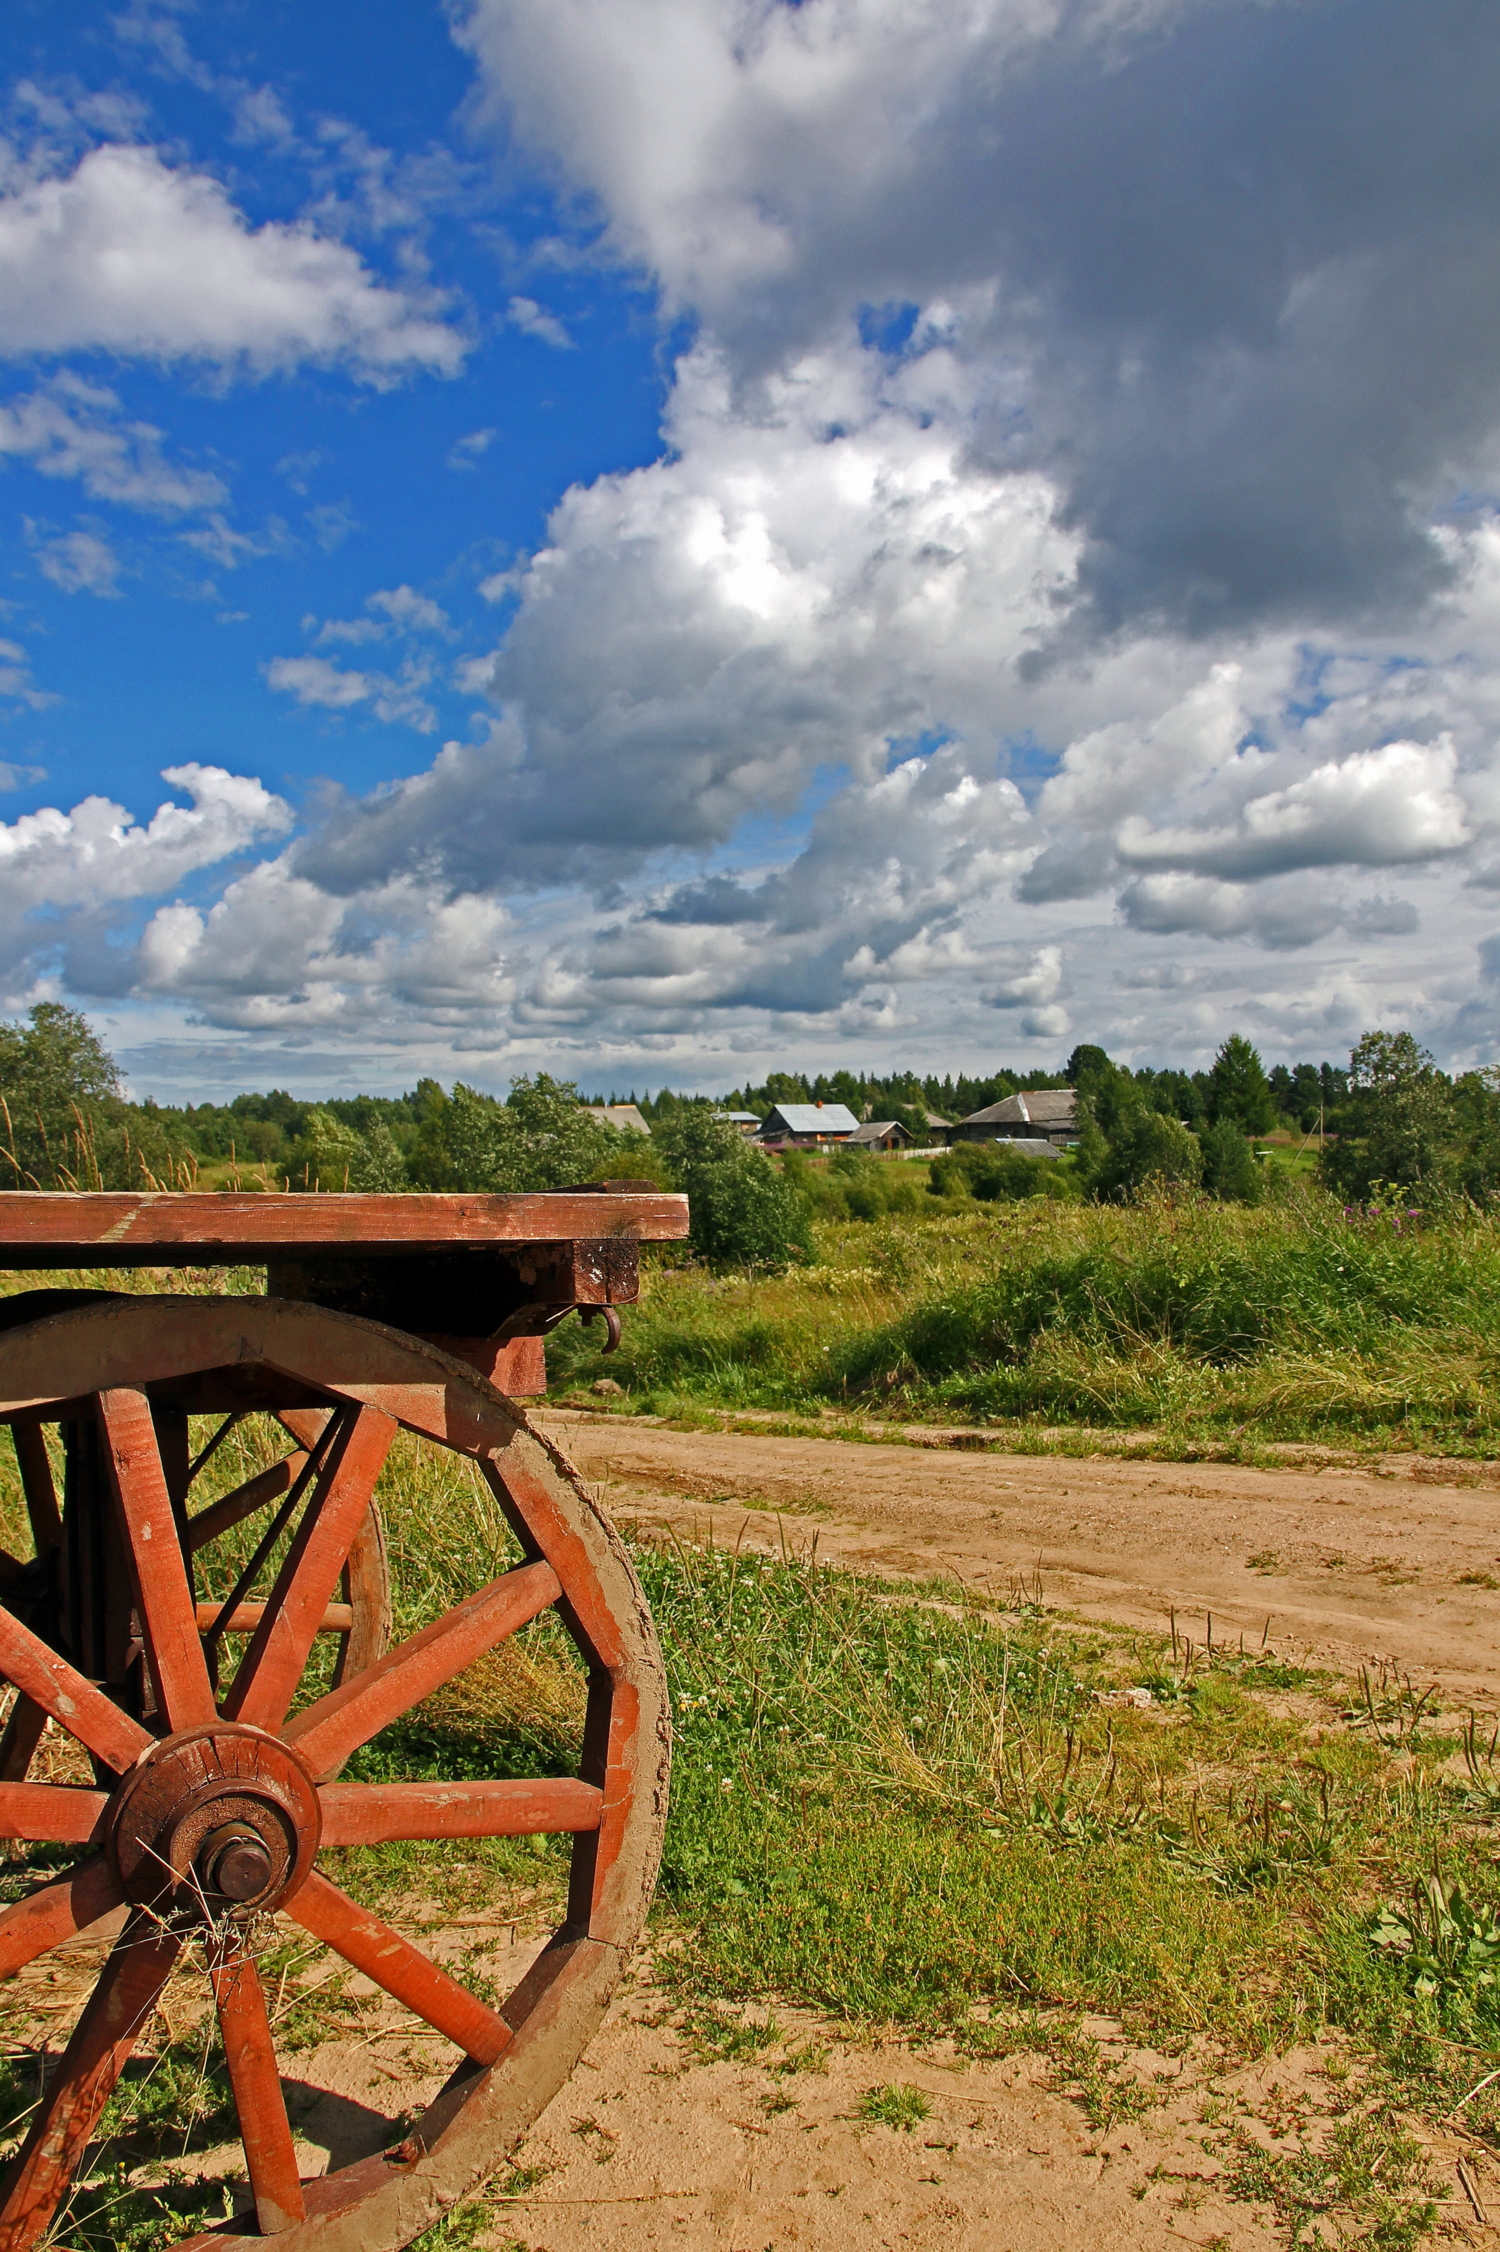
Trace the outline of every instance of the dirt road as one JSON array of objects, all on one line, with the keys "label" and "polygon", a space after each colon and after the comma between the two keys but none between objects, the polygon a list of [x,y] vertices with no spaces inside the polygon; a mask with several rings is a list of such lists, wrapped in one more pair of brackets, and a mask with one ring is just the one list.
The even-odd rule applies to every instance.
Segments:
[{"label": "dirt road", "polygon": [[1500,1469],[1392,1460],[1377,1471],[1292,1465],[1270,1470],[1215,1465],[1008,1455],[911,1445],[673,1431],[636,1419],[552,1409],[537,1416],[617,1516],[731,1544],[817,1546],[820,1556],[895,1577],[947,1573],[1000,1598],[1039,1578],[1044,1601],[1083,1615],[1165,1632],[1170,1609],[1191,1634],[1258,1641],[1267,1626],[1275,1646],[1342,1668],[1385,1661],[1461,1697],[1500,1705]]}]

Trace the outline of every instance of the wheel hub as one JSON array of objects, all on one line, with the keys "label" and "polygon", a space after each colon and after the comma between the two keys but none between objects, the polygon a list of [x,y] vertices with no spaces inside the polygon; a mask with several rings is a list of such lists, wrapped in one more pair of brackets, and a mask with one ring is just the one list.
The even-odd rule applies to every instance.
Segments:
[{"label": "wheel hub", "polygon": [[207,1920],[258,1913],[277,1907],[299,1887],[312,1865],[321,1832],[321,1812],[313,1780],[287,1746],[256,1729],[235,1723],[220,1723],[175,1735],[153,1748],[118,1788],[110,1824],[110,1851],[127,1897],[160,1913],[172,1910]]}]

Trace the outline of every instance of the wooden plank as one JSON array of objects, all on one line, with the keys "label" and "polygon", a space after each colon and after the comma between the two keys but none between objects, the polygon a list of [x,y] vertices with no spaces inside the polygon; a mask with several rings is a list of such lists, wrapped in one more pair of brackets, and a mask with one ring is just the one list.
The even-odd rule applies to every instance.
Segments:
[{"label": "wooden plank", "polygon": [[10,1613],[0,1607],[0,1674],[53,1718],[66,1731],[116,1771],[123,1774],[156,1739]]},{"label": "wooden plank", "polygon": [[176,1522],[159,1452],[150,1404],[144,1391],[120,1386],[95,1395],[107,1470],[125,1525],[143,1635],[159,1710],[172,1731],[213,1723],[216,1711]]},{"label": "wooden plank", "polygon": [[231,1940],[229,1951],[211,1966],[211,1975],[245,2158],[262,2236],[277,2235],[305,2218],[305,2207],[297,2160],[280,2081],[262,1984],[254,1962]]},{"label": "wooden plank", "polygon": [[269,1729],[279,1727],[291,1702],[398,1427],[393,1420],[366,1406],[342,1421],[331,1442],[314,1491],[289,1548],[253,1638],[222,1707],[226,1718]]},{"label": "wooden plank", "polygon": [[285,1458],[247,1480],[218,1501],[206,1507],[188,1520],[185,1534],[188,1553],[195,1553],[272,1500],[287,1493],[305,1465],[306,1455],[300,1451]]},{"label": "wooden plank", "polygon": [[168,1978],[179,1949],[179,1940],[138,1915],[128,1923],[103,1969],[0,2191],[0,2244],[6,2252],[25,2252],[51,2237],[55,2217],[122,2070]]},{"label": "wooden plank", "polygon": [[[260,1626],[267,1606],[259,1599],[239,1604],[225,1624],[223,1632],[252,1633]],[[326,1606],[317,1631],[343,1633],[351,1631],[354,1621],[353,1606],[335,1602]],[[201,1632],[206,1632],[217,1620],[223,1605],[210,1601],[196,1604],[197,1623]]]},{"label": "wooden plank", "polygon": [[561,1584],[549,1564],[542,1562],[516,1568],[493,1581],[355,1677],[298,1713],[284,1729],[285,1736],[320,1780],[336,1772],[355,1749],[558,1599]]},{"label": "wooden plank", "polygon": [[121,1905],[124,1897],[118,1878],[107,1860],[101,1854],[0,1912],[0,1979],[8,1978],[39,1955],[61,1945]]},{"label": "wooden plank", "polygon": [[38,1842],[91,1843],[110,1802],[104,1792],[71,1786],[13,1782],[0,1785],[0,1837]]},{"label": "wooden plank", "polygon": [[418,1838],[542,1835],[586,1832],[599,1828],[604,1795],[596,1786],[566,1779],[324,1786],[320,1793],[323,1847],[373,1844]]},{"label": "wooden plank", "polygon": [[368,1913],[315,1870],[285,1905],[288,1915],[483,2066],[493,2064],[511,2043],[511,2028],[494,2012],[382,1920]]},{"label": "wooden plank", "polygon": [[443,1251],[455,1247],[619,1237],[640,1241],[680,1240],[688,1233],[688,1199],[665,1192],[611,1192],[594,1190],[501,1195],[410,1194],[374,1195],[190,1193],[13,1193],[0,1198],[0,1266],[16,1269],[81,1265],[262,1264],[288,1253],[370,1255]]}]

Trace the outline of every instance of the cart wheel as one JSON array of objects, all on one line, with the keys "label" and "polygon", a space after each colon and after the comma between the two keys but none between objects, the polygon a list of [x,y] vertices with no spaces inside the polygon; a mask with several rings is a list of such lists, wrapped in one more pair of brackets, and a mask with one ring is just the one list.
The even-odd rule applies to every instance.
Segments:
[{"label": "cart wheel", "polygon": [[[113,1947],[0,2189],[0,2252],[25,2252],[64,2233],[70,2186],[113,2088],[185,1945],[210,1976],[255,2211],[223,2231],[178,2239],[206,2251],[277,2235],[288,2252],[396,2252],[493,2171],[558,2089],[596,2028],[640,1929],[655,1879],[666,1803],[668,1722],[660,1649],[629,1558],[560,1455],[473,1369],[400,1332],[298,1302],[130,1296],[51,1316],[0,1335],[0,1414],[13,1428],[41,1559],[24,1600],[12,1568],[0,1614],[0,1671],[19,1691],[18,1710],[49,1716],[91,1755],[97,1789],[0,1780],[0,1835],[97,1849],[0,1916],[0,1975],[8,1975],[115,1912]],[[256,1956],[272,1912],[286,1915],[453,2045],[450,2080],[396,2146],[309,2182],[300,2178]],[[564,1921],[498,2009],[341,1890],[315,1865],[321,1849],[398,1839],[571,1834],[570,1892]],[[381,1657],[349,1635],[340,1681],[305,1699],[330,1605],[384,1565],[355,1544],[396,1430],[473,1460],[518,1538],[523,1559]],[[564,1778],[334,1783],[350,1755],[529,1621],[554,1608],[588,1670],[587,1716],[578,1773]],[[238,1629],[196,1603],[189,1565],[205,1515],[187,1512],[176,1417],[272,1412],[303,1444],[300,1468],[280,1467],[274,1526],[290,1534],[273,1583]],[[72,1428],[69,1486],[57,1511],[39,1427],[52,1419]],[[224,1632],[242,1636],[237,1665],[224,1656]]]}]

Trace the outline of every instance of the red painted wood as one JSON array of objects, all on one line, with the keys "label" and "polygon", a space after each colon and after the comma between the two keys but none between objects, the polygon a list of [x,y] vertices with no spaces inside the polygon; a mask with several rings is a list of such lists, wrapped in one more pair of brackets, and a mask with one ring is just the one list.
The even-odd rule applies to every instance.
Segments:
[{"label": "red painted wood", "polygon": [[305,1465],[306,1454],[297,1452],[259,1473],[189,1519],[186,1531],[186,1541],[190,1554],[196,1552],[269,1502],[288,1492]]},{"label": "red painted wood", "polygon": [[0,1837],[41,1842],[85,1843],[92,1840],[108,1807],[108,1794],[93,1790],[36,1783],[12,1782],[0,1784]]},{"label": "red painted wood", "polygon": [[283,1733],[319,1778],[335,1773],[351,1752],[556,1600],[561,1586],[549,1564],[539,1563],[516,1568],[492,1582],[347,1683],[309,1706],[289,1723]]},{"label": "red painted wood", "polygon": [[350,1846],[413,1838],[464,1837],[574,1833],[598,1829],[603,1797],[597,1787],[572,1779],[323,1786],[319,1794],[323,1813],[322,1846]]},{"label": "red painted wood", "polygon": [[349,1417],[335,1434],[324,1465],[258,1625],[222,1708],[226,1717],[271,1730],[285,1718],[395,1434],[398,1425],[374,1408],[364,1407]]},{"label": "red painted wood", "polygon": [[117,1772],[125,1772],[155,1739],[10,1613],[0,1607],[0,1674],[47,1712],[65,1730]]},{"label": "red painted wood", "polygon": [[[241,1602],[230,1616],[222,1631],[240,1633],[254,1633],[263,1620],[267,1607],[262,1601]],[[349,1603],[330,1603],[325,1608],[317,1631],[347,1633],[352,1629],[354,1615],[353,1608]],[[205,1631],[217,1621],[223,1605],[216,1602],[201,1602],[196,1605],[196,1619],[200,1631]]]},{"label": "red painted wood", "polygon": [[118,1938],[34,2117],[31,2128],[0,2189],[0,2252],[26,2252],[46,2239],[100,2115],[170,1973],[180,1942],[137,1915]]},{"label": "red painted wood", "polygon": [[0,1912],[0,1979],[10,1976],[41,1954],[67,1941],[121,1904],[124,1896],[113,1869],[101,1854]]},{"label": "red painted wood", "polygon": [[560,1576],[565,1600],[586,1641],[592,1663],[611,1672],[623,1663],[625,1653],[620,1631],[597,1584],[585,1545],[568,1512],[577,1506],[570,1487],[555,1491],[506,1447],[480,1459],[478,1467],[513,1520],[518,1515],[534,1543]]},{"label": "red painted wood", "polygon": [[23,1781],[45,1729],[47,1718],[45,1711],[28,1697],[18,1693],[0,1740],[0,1781],[13,1782]]},{"label": "red painted wood", "polygon": [[125,1525],[144,1640],[159,1710],[173,1731],[205,1724],[215,1719],[214,1697],[197,1628],[194,1606],[147,1396],[143,1390],[121,1387],[95,1395],[106,1465]]},{"label": "red painted wood", "polygon": [[504,2021],[383,1921],[368,1913],[315,1870],[286,1906],[292,1918],[450,2040],[478,2064],[493,2064],[509,2045],[513,2034]]},{"label": "red painted wood", "polygon": [[235,1949],[212,1967],[211,1975],[240,2132],[261,2235],[271,2237],[305,2218],[305,2206],[295,2151],[284,2100],[262,1984],[253,1960]]},{"label": "red painted wood", "polygon": [[687,1198],[662,1192],[563,1191],[514,1195],[363,1195],[224,1193],[31,1193],[5,1196],[0,1212],[0,1264],[14,1269],[76,1265],[263,1263],[292,1251],[373,1254],[444,1250],[452,1246],[627,1236],[640,1241],[681,1240],[688,1230]]},{"label": "red painted wood", "polygon": [[61,1519],[50,1462],[41,1425],[36,1419],[21,1417],[12,1422],[11,1429],[36,1551],[39,1556],[61,1542]]}]

